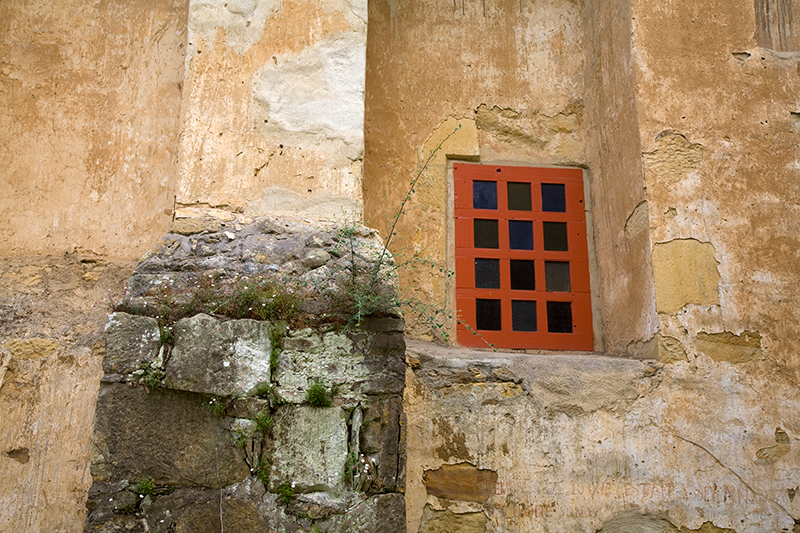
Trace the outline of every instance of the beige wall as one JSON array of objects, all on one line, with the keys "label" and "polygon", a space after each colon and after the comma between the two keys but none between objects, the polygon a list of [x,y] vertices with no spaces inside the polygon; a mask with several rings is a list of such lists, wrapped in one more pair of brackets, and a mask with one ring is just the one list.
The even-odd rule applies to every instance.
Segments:
[{"label": "beige wall", "polygon": [[0,4],[0,191],[0,249],[4,255],[59,254],[73,250],[136,258],[164,233],[170,223],[177,156],[178,122],[184,57],[186,8],[183,1],[145,0],[126,2],[45,2],[22,0]]},{"label": "beige wall", "polygon": [[189,12],[189,44],[186,59],[187,82],[181,114],[180,178],[176,199],[181,206],[206,206],[253,214],[291,214],[316,218],[359,217],[361,212],[361,183],[363,152],[363,106],[366,35],[366,0],[291,0],[284,2],[273,0],[191,0]]}]

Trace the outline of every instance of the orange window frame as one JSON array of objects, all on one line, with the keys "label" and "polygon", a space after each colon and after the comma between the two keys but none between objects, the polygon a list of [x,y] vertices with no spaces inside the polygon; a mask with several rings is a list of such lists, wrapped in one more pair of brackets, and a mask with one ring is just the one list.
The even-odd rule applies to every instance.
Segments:
[{"label": "orange window frame", "polygon": [[[487,342],[498,348],[592,351],[593,347],[592,312],[589,278],[589,264],[582,171],[578,169],[558,168],[540,168],[454,163],[454,192],[456,301],[460,319],[457,326],[457,340],[462,346],[485,347]],[[567,302],[571,313],[571,332],[551,332],[548,328],[548,302]],[[499,260],[499,288],[476,288],[476,259]],[[509,238],[509,221],[531,221],[533,233],[533,249],[511,249]],[[474,234],[475,220],[498,220],[497,248],[477,248]],[[569,263],[569,290],[548,291],[545,262]],[[544,226],[545,222],[566,223],[567,251],[544,250]],[[496,209],[475,209],[473,202],[473,186],[475,182],[496,182]],[[511,288],[511,261],[533,263],[534,288],[523,290]],[[508,183],[530,184],[531,211],[508,209]],[[565,208],[564,212],[542,211],[542,184],[563,185]],[[500,301],[500,329],[478,329],[476,303],[479,299],[482,306],[488,300],[493,311]],[[567,329],[568,321],[562,311],[561,318],[553,318],[555,329]],[[527,309],[527,315],[521,312],[512,319],[512,301],[516,309]],[[554,303],[552,309],[565,310],[566,303]],[[526,331],[534,328],[530,310],[535,305],[535,331]],[[522,316],[528,317],[527,325],[521,325]]]}]

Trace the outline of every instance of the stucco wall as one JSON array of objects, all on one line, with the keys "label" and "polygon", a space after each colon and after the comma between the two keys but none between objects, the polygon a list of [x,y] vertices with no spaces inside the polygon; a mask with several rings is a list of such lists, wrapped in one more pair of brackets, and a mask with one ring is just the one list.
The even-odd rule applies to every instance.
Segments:
[{"label": "stucco wall", "polygon": [[[690,353],[704,352],[715,358],[726,358],[714,345],[728,352],[748,334],[766,358],[762,371],[777,367],[797,378],[800,365],[796,343],[798,337],[797,302],[800,297],[798,255],[800,229],[797,184],[800,178],[798,108],[800,54],[757,49],[755,39],[756,17],[752,1],[702,3],[675,1],[661,3],[657,8],[645,2],[634,2],[634,32],[638,106],[653,251],[653,265],[661,335],[679,340]],[[800,3],[792,3],[795,16],[800,15]]]},{"label": "stucco wall", "polygon": [[606,345],[596,346],[596,350],[604,349],[611,353],[630,353],[644,357],[653,357],[652,347],[645,342],[654,335],[657,328],[649,241],[648,212],[642,166],[635,75],[632,51],[631,10],[629,1],[615,2],[586,2],[584,6],[586,41],[586,120],[585,125],[591,192],[587,196],[592,202],[594,238],[598,273],[594,280],[599,291],[602,313],[594,313],[602,318],[601,327]]},{"label": "stucco wall", "polygon": [[187,83],[181,115],[180,179],[177,189],[177,202],[183,206],[211,206],[251,214],[294,214],[316,218],[359,217],[361,212],[361,184],[363,149],[363,106],[366,35],[366,0],[325,0],[280,2],[276,0],[191,0],[189,11],[189,44],[186,59]]},{"label": "stucco wall", "polygon": [[171,219],[177,158],[178,124],[186,33],[186,6],[182,0],[141,0],[126,2],[43,2],[24,0],[0,4],[0,190],[0,252],[7,255],[56,254],[78,250],[123,257],[138,257],[166,230]]},{"label": "stucco wall", "polygon": [[[584,119],[583,94],[584,45],[580,6],[570,1],[520,2],[516,1],[443,3],[428,1],[379,1],[370,2],[367,62],[364,201],[366,222],[386,236],[419,165],[445,140],[425,171],[399,223],[393,249],[403,262],[412,261],[412,268],[401,271],[401,284],[418,299],[442,310],[447,307],[449,288],[437,269],[428,270],[414,259],[423,258],[447,266],[447,198],[450,185],[446,165],[447,158],[525,164],[581,166],[585,164],[582,123]],[[408,328],[415,336],[430,336],[430,329],[409,316]]]}]

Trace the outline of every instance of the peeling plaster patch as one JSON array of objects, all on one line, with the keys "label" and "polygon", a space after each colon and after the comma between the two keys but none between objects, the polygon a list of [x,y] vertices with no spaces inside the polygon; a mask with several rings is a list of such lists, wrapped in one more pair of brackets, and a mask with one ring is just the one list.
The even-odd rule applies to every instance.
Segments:
[{"label": "peeling plaster patch", "polygon": [[459,461],[474,460],[466,446],[466,440],[465,435],[461,432],[454,432],[452,425],[444,418],[435,418],[434,422],[436,434],[441,438],[442,444],[436,448],[436,453],[442,461],[461,460]]},{"label": "peeling plaster patch", "polygon": [[263,134],[277,136],[283,133],[290,133],[292,144],[313,146],[322,140],[339,141],[341,149],[349,160],[361,159],[363,153],[364,97],[366,59],[366,43],[361,34],[351,32],[330,37],[307,48],[295,56],[265,66],[256,77],[254,84],[254,99],[260,111],[255,119]]},{"label": "peeling plaster patch", "polygon": [[690,304],[703,305],[719,305],[719,280],[718,263],[714,256],[716,251],[711,243],[698,241],[694,239],[678,239],[669,242],[657,243],[653,246],[652,259],[656,297],[656,308],[659,313],[673,313]]},{"label": "peeling plaster patch", "polygon": [[626,239],[630,239],[647,228],[649,221],[649,214],[647,201],[641,201],[636,207],[626,221],[624,231]]},{"label": "peeling plaster patch", "polygon": [[759,449],[756,453],[756,457],[761,460],[776,461],[786,455],[790,450],[790,439],[786,432],[781,428],[776,428],[775,433],[775,437],[776,445]]},{"label": "peeling plaster patch", "polygon": [[744,66],[746,60],[750,58],[752,54],[748,52],[733,52],[732,55],[740,67]]},{"label": "peeling plaster patch", "polygon": [[703,147],[699,144],[690,143],[684,135],[670,130],[665,130],[658,135],[655,140],[656,147],[655,151],[643,153],[643,161],[646,178],[653,177],[671,182],[680,180],[693,171],[697,169],[703,159]]},{"label": "peeling plaster patch", "polygon": [[703,353],[716,361],[723,361],[731,363],[740,363],[762,358],[763,354],[761,346],[761,334],[744,330],[740,336],[727,331],[726,332],[710,334],[703,332],[698,333],[695,344],[697,351]]},{"label": "peeling plaster patch", "polygon": [[490,108],[485,104],[481,104],[476,110],[476,122],[478,129],[493,132],[499,140],[521,147],[533,147],[541,149],[554,140],[557,135],[562,134],[572,135],[579,131],[583,107],[579,104],[573,104],[564,109],[564,111],[553,116],[548,116],[537,111],[523,112],[497,106]]},{"label": "peeling plaster patch", "polygon": [[534,146],[541,149],[545,144],[543,140],[538,138],[534,133],[526,131],[515,122],[520,118],[520,113],[508,108],[502,108],[495,106],[490,109],[486,104],[481,104],[476,111],[476,124],[479,129],[492,131],[500,139],[506,142],[522,146]]},{"label": "peeling plaster patch", "polygon": [[481,512],[464,513],[458,514],[448,510],[441,511],[435,510],[429,505],[426,505],[423,511],[422,522],[418,533],[451,533],[455,532],[464,533],[484,533],[488,524],[488,518]]},{"label": "peeling plaster patch", "polygon": [[300,217],[306,216],[322,220],[333,220],[345,213],[349,215],[360,216],[361,208],[352,198],[344,196],[335,196],[307,198],[296,192],[276,187],[267,187],[259,201],[248,202],[248,212],[257,215],[267,214],[276,215],[290,215]]},{"label": "peeling plaster patch", "polygon": [[659,362],[665,363],[684,362],[688,360],[687,353],[682,344],[678,339],[669,336],[657,335],[658,341],[658,358]]},{"label": "peeling plaster patch", "polygon": [[6,452],[6,455],[10,458],[15,460],[22,464],[25,464],[29,462],[30,456],[28,448],[21,448]]}]

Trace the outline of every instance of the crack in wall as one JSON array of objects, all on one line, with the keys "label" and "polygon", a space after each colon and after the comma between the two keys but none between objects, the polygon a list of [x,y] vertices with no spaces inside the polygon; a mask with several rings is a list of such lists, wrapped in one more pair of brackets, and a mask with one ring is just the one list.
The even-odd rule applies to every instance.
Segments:
[{"label": "crack in wall", "polygon": [[779,508],[797,524],[799,520],[793,516],[785,507],[775,500],[757,491],[748,483],[734,470],[725,464],[713,453],[708,449],[702,445],[678,434],[656,425],[654,427],[682,441],[692,445],[702,450],[708,455],[720,466],[732,474],[750,491],[757,496],[773,504]]}]

